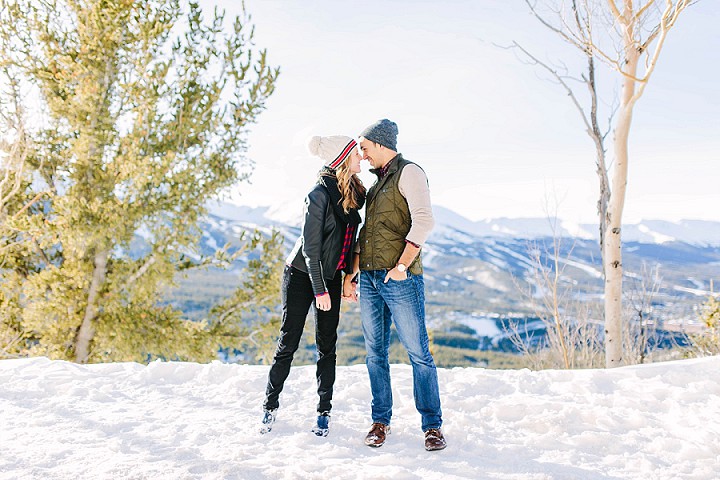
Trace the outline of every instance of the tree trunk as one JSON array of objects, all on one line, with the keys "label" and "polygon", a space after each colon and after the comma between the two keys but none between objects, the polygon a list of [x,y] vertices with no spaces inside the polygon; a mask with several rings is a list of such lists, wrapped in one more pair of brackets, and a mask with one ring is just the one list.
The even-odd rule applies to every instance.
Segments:
[{"label": "tree trunk", "polygon": [[108,250],[103,250],[95,254],[94,269],[89,292],[87,305],[83,321],[77,335],[75,352],[76,352],[76,363],[86,363],[90,353],[90,344],[95,334],[93,323],[97,315],[98,310],[96,305],[100,290],[105,282],[107,267],[107,262],[109,254]]},{"label": "tree trunk", "polygon": [[641,53],[635,45],[632,18],[632,3],[627,1],[623,19],[623,35],[625,62],[619,115],[615,130],[614,143],[615,162],[613,170],[611,192],[606,221],[606,234],[603,260],[605,275],[605,332],[606,368],[621,366],[623,358],[622,331],[622,250],[621,233],[622,219],[628,175],[628,140],[632,119],[633,107],[636,100],[635,93],[637,67]]},{"label": "tree trunk", "polygon": [[[611,198],[608,216],[610,220],[606,228],[605,250],[603,257],[605,276],[605,286],[604,290],[605,300],[605,334],[606,368],[621,366],[623,350],[622,337],[622,263],[620,218],[623,206],[621,202],[613,201],[618,190],[615,186]],[[621,181],[616,173],[613,179],[613,184],[617,185]]]}]

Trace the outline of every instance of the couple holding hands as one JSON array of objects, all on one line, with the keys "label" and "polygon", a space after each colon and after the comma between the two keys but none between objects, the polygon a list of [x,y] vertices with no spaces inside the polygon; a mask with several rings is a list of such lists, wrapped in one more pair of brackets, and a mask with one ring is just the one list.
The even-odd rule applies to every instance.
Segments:
[{"label": "couple holding hands", "polygon": [[[390,326],[394,322],[400,340],[407,351],[412,367],[415,405],[421,415],[425,450],[442,450],[447,446],[441,430],[442,418],[436,367],[429,349],[425,318],[424,282],[420,251],[434,225],[427,178],[423,170],[397,152],[397,124],[383,118],[360,133],[359,142],[347,136],[312,137],[309,152],[325,161],[316,184],[306,198],[301,234],[287,260],[282,282],[282,320],[278,342],[267,383],[261,434],[270,432],[277,416],[279,397],[301,338],[307,314],[313,303],[316,332],[317,364],[316,374],[318,388],[317,421],[312,430],[318,436],[328,435],[335,375],[337,332],[341,300],[359,301],[372,397],[371,407],[372,425],[364,444],[373,447],[382,447],[389,433],[393,405],[389,364]],[[369,162],[377,179],[367,191],[358,177],[361,159]],[[358,230],[361,220],[359,209],[365,204],[365,224]]]}]

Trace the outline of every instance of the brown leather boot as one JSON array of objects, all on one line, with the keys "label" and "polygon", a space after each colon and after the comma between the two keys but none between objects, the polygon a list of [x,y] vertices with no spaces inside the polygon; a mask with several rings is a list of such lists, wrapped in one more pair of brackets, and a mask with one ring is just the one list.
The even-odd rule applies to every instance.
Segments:
[{"label": "brown leather boot", "polygon": [[378,422],[372,424],[372,426],[369,432],[365,438],[365,444],[372,447],[380,447],[385,443],[386,437],[390,432],[390,426]]},{"label": "brown leather boot", "polygon": [[430,428],[425,433],[425,449],[428,451],[443,450],[447,445],[445,439],[440,429]]}]

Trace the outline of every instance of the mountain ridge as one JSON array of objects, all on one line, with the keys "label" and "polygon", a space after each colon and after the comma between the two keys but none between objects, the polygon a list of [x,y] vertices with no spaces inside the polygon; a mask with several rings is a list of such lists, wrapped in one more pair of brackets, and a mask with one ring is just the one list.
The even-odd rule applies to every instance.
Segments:
[{"label": "mountain ridge", "polygon": [[[544,335],[542,325],[538,326],[536,304],[547,287],[537,278],[544,272],[558,269],[558,287],[573,311],[582,312],[590,323],[600,324],[604,286],[598,241],[589,234],[578,236],[578,231],[594,231],[596,227],[563,224],[560,237],[553,237],[547,219],[501,219],[473,222],[442,206],[435,209],[436,225],[422,250],[426,293],[426,322],[434,332],[440,362],[444,365],[461,366],[486,361],[496,364],[508,360],[484,357],[486,352],[514,352],[516,347],[508,340],[506,330],[515,321],[525,321],[526,341],[536,341]],[[698,329],[698,309],[719,282],[720,250],[713,228],[720,232],[720,222],[651,222],[626,227],[623,244],[623,274],[628,318],[632,319],[634,305],[642,301],[642,318],[653,325],[653,345],[683,345],[686,341],[685,332]],[[195,255],[212,256],[220,245],[228,245],[231,253],[241,246],[243,233],[259,230],[265,235],[276,229],[284,238],[283,255],[287,255],[301,232],[295,206],[289,209],[239,206],[227,203],[213,205],[200,223],[202,237]],[[255,251],[238,257],[228,270],[216,269],[195,273],[179,281],[176,289],[167,293],[166,301],[183,311],[187,318],[198,320],[205,318],[214,301],[230,294],[241,280],[244,268]],[[350,364],[364,356],[357,305],[348,305],[341,330],[343,362]]]},{"label": "mountain ridge", "polygon": [[[598,224],[573,223],[566,220],[530,217],[514,218],[502,217],[473,221],[444,206],[434,205],[433,210],[436,225],[431,237],[438,235],[445,227],[476,237],[490,237],[528,239],[558,236],[565,238],[577,238],[585,240],[598,240]],[[688,219],[674,221],[649,219],[636,223],[627,223],[623,225],[623,241],[650,244],[660,244],[679,242],[700,246],[720,246],[720,222]],[[266,227],[274,226],[299,227],[302,221],[302,206],[292,210],[284,206],[262,206],[252,207],[223,202],[214,202],[208,206],[210,214],[229,220]]]}]

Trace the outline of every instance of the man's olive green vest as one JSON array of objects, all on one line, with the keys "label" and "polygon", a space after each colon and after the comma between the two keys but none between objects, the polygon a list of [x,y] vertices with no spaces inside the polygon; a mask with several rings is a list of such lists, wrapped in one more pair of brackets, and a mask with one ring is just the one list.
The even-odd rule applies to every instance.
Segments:
[{"label": "man's olive green vest", "polygon": [[[359,234],[360,252],[360,270],[383,270],[395,267],[406,245],[406,236],[411,227],[411,217],[407,202],[399,190],[399,181],[403,167],[414,163],[404,159],[399,153],[393,160],[385,176],[379,179],[372,185],[367,194],[365,223]],[[419,253],[408,269],[412,274],[419,275],[423,272],[421,259]],[[374,169],[373,173],[378,173],[378,169]]]}]

